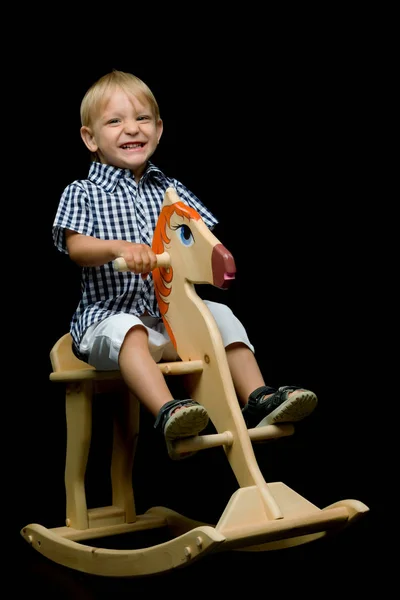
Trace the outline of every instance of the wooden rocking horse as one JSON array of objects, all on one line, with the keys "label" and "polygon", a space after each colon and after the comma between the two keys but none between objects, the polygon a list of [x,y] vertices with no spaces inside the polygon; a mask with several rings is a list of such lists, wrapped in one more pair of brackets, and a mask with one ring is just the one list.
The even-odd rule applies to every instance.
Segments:
[{"label": "wooden rocking horse", "polygon": [[[358,500],[342,500],[321,509],[281,482],[266,483],[254,455],[253,442],[294,434],[293,424],[276,424],[247,430],[233,385],[221,337],[210,311],[195,290],[194,284],[211,284],[220,288],[227,287],[235,275],[235,264],[232,256],[207,227],[197,212],[180,201],[174,189],[168,188],[152,242],[158,257],[158,266],[153,273],[158,301],[165,325],[182,361],[158,364],[164,375],[184,375],[188,394],[205,407],[216,430],[216,434],[202,435],[175,442],[175,451],[184,452],[222,446],[238,484],[216,524],[199,523],[165,507],[153,507],[140,516],[136,514],[132,480],[132,469],[139,427],[139,403],[125,388],[118,371],[98,371],[75,357],[71,348],[71,337],[66,333],[52,348],[50,355],[53,370],[49,379],[66,385],[67,448],[65,471],[66,503],[66,526],[50,529],[35,523],[25,526],[20,533],[34,549],[56,563],[90,574],[113,577],[134,577],[164,572],[185,566],[211,552],[239,549],[254,551],[274,550],[307,543],[336,532],[368,512],[369,508]],[[111,464],[112,506],[87,509],[85,490],[85,476],[91,438],[93,396],[107,385],[121,388],[124,401],[114,417],[113,450]],[[93,547],[83,541],[162,527],[167,527],[171,535],[171,540],[140,549],[124,550]],[[124,271],[124,259],[116,259],[114,267]]]}]

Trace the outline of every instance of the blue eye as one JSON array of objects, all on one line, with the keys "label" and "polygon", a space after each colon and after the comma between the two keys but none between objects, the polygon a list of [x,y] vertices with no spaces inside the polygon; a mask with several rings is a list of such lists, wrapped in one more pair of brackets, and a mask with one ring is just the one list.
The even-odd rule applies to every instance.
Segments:
[{"label": "blue eye", "polygon": [[179,232],[178,234],[181,242],[184,246],[189,247],[194,243],[194,239],[192,233],[190,229],[187,225],[181,225],[179,228]]}]

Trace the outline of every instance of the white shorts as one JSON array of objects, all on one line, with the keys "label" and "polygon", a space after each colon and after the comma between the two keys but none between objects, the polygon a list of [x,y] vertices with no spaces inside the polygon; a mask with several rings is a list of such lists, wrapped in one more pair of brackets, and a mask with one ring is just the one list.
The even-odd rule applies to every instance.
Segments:
[{"label": "white shorts", "polygon": [[[119,364],[118,359],[121,346],[128,331],[135,326],[144,325],[148,335],[148,342],[150,353],[156,362],[177,360],[179,358],[166,330],[162,319],[146,316],[138,317],[124,312],[111,316],[89,327],[86,331],[80,345],[80,352],[88,356],[87,362],[98,370],[119,370]],[[221,335],[224,347],[236,342],[242,342],[254,352],[254,348],[250,342],[245,329],[229,307],[220,303],[204,300],[215,320]]]}]

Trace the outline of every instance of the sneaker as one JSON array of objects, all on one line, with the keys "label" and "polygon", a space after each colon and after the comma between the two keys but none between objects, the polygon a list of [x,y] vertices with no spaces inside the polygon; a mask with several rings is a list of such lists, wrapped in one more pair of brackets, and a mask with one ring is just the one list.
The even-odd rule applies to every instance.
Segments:
[{"label": "sneaker", "polygon": [[173,400],[166,403],[159,412],[155,422],[154,427],[164,435],[166,441],[168,453],[173,460],[177,460],[191,456],[197,452],[176,453],[174,449],[174,442],[179,439],[196,436],[206,427],[209,421],[209,417],[205,408],[197,402],[190,400]]},{"label": "sneaker", "polygon": [[[312,392],[296,386],[288,386],[280,387],[278,390],[265,386],[255,389],[255,391],[249,396],[248,404],[241,410],[243,415],[247,428],[261,427],[267,425],[280,422],[295,422],[300,421],[312,413],[318,402],[317,396]],[[264,397],[270,394],[273,394],[267,398]],[[292,391],[294,393],[289,396]]]}]

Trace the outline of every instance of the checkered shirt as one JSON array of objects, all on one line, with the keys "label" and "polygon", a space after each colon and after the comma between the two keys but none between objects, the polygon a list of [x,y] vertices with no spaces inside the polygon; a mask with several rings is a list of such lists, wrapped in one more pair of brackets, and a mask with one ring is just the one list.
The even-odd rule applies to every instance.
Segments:
[{"label": "checkered shirt", "polygon": [[[65,188],[59,203],[52,229],[54,243],[59,252],[68,253],[65,236],[65,229],[101,239],[120,239],[151,246],[153,234],[163,202],[165,192],[168,187],[173,187],[182,201],[196,210],[209,228],[213,228],[218,221],[206,207],[181,183],[175,179],[166,177],[163,172],[150,162],[138,184],[129,170],[93,162],[90,167],[88,179],[74,181]],[[123,312],[141,316],[146,310],[150,316],[160,316],[151,275],[144,281],[141,276],[130,272],[121,273],[114,270],[112,262],[99,267],[83,267],[81,278],[81,299],[71,320],[70,332],[73,339],[75,352],[80,358],[85,359],[78,351],[81,339],[89,326],[111,315]]]}]

